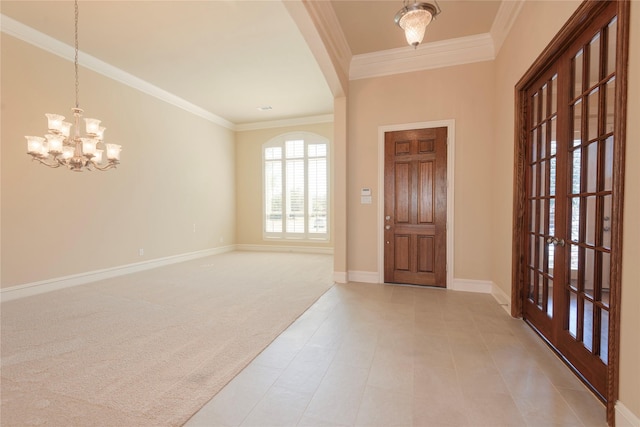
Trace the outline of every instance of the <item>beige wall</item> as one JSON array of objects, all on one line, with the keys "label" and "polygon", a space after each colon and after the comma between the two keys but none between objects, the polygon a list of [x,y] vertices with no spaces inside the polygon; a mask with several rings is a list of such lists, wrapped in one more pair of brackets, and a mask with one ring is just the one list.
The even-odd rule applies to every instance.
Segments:
[{"label": "beige wall", "polygon": [[[491,171],[493,139],[492,121],[494,98],[493,61],[434,70],[408,73],[391,76],[351,81],[349,89],[348,115],[349,119],[348,132],[348,249],[349,271],[378,272],[377,258],[378,250],[378,200],[383,189],[378,188],[378,127],[382,126],[455,119],[455,197],[454,238],[454,277],[461,279],[490,280],[491,253],[487,248],[491,241],[490,228]],[[373,203],[369,205],[360,204],[360,190],[363,186],[373,189]]]},{"label": "beige wall", "polygon": [[[211,248],[235,243],[235,153],[233,132],[86,69],[80,68],[80,105],[89,117],[100,118],[107,128],[105,140],[123,145],[122,163],[117,169],[106,172],[73,173],[63,169],[50,169],[31,161],[27,155],[24,135],[43,135],[46,131],[45,112],[54,112],[70,117],[74,101],[73,64],[2,33],[2,146],[1,195],[2,201],[2,287],[17,285]],[[144,256],[138,256],[140,247],[144,249]]]},{"label": "beige wall", "polygon": [[[289,240],[277,241],[273,240],[265,241],[263,237],[262,218],[263,185],[262,176],[262,145],[276,137],[291,132],[311,132],[324,137],[331,143],[333,139],[333,123],[321,123],[308,125],[274,128],[246,131],[240,131],[236,133],[236,147],[237,153],[236,170],[237,192],[236,196],[237,218],[237,244],[250,245],[332,247],[332,241],[297,242]],[[332,223],[332,219],[330,217],[330,228]],[[334,151],[330,149],[330,156]]]},{"label": "beige wall", "polygon": [[[495,62],[495,80],[496,96],[494,126],[495,131],[493,172],[491,184],[494,189],[492,200],[492,280],[508,295],[511,290],[511,262],[512,202],[514,135],[514,86],[579,5],[579,1],[548,2],[540,1],[532,2],[526,1],[512,29]],[[640,300],[640,242],[639,220],[640,216],[640,169],[636,164],[640,156],[640,123],[636,118],[640,116],[640,2],[634,1],[632,7],[629,74],[627,155],[624,224],[624,233],[621,324],[620,401],[639,418],[640,416],[640,370],[637,363],[640,358],[640,317],[636,306]]]}]

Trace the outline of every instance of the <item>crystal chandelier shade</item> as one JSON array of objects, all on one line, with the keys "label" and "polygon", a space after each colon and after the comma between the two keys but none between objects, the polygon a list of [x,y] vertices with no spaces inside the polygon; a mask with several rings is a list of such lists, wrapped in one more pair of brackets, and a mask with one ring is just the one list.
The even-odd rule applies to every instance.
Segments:
[{"label": "crystal chandelier shade", "polygon": [[408,4],[405,0],[405,5],[395,16],[394,20],[397,25],[404,30],[407,43],[415,48],[422,42],[425,34],[426,28],[431,22],[433,18],[439,14],[440,10],[439,6],[428,3],[418,3]]},{"label": "crystal chandelier shade", "polygon": [[108,144],[104,142],[105,127],[100,126],[101,121],[93,118],[85,118],[85,136],[81,135],[81,121],[83,110],[79,108],[78,52],[78,4],[75,0],[75,74],[76,104],[72,111],[74,118],[72,123],[64,121],[66,117],[56,114],[45,114],[48,121],[48,132],[45,137],[37,136],[26,136],[27,142],[27,153],[35,160],[42,164],[52,168],[64,166],[74,171],[93,170],[105,171],[115,167],[120,161],[121,146],[116,144]]}]

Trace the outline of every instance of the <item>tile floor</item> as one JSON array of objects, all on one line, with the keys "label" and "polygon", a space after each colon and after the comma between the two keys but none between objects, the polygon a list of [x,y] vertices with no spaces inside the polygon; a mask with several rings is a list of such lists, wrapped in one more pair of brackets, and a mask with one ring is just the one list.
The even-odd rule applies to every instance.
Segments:
[{"label": "tile floor", "polygon": [[491,295],[412,287],[351,283],[334,286],[193,417],[185,426],[541,426],[605,426],[605,408],[546,346],[522,320],[512,319]]}]

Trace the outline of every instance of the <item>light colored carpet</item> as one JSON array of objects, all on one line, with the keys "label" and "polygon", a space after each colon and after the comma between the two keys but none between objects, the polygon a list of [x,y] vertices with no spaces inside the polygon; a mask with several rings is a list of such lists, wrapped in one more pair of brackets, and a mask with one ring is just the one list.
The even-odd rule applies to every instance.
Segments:
[{"label": "light colored carpet", "polygon": [[1,426],[39,426],[176,426],[184,423],[332,285],[332,257],[325,255],[233,252],[3,303],[1,307]]}]

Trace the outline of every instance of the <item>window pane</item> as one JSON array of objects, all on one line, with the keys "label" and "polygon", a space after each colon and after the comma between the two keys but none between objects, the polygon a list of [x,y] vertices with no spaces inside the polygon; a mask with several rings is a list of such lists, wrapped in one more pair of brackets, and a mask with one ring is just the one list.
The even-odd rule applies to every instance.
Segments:
[{"label": "window pane", "polygon": [[282,147],[270,147],[265,149],[265,160],[269,160],[280,159],[282,158]]},{"label": "window pane", "polygon": [[311,157],[326,157],[327,153],[327,145],[325,144],[309,144],[308,147],[308,156]]},{"label": "window pane", "polygon": [[327,233],[327,168],[326,159],[322,158],[317,159],[309,159],[308,164],[308,193],[309,233]]},{"label": "window pane", "polygon": [[304,157],[304,140],[291,140],[286,142],[285,146],[286,148],[286,158],[290,159],[293,158],[300,158]]},{"label": "window pane", "polygon": [[265,163],[265,230],[268,232],[282,232],[282,166],[281,161],[269,161]]},{"label": "window pane", "polygon": [[[287,160],[286,165],[286,216],[285,220],[286,224],[286,232],[291,233],[304,233],[304,168],[304,160]],[[289,153],[287,148],[287,155]]]}]

